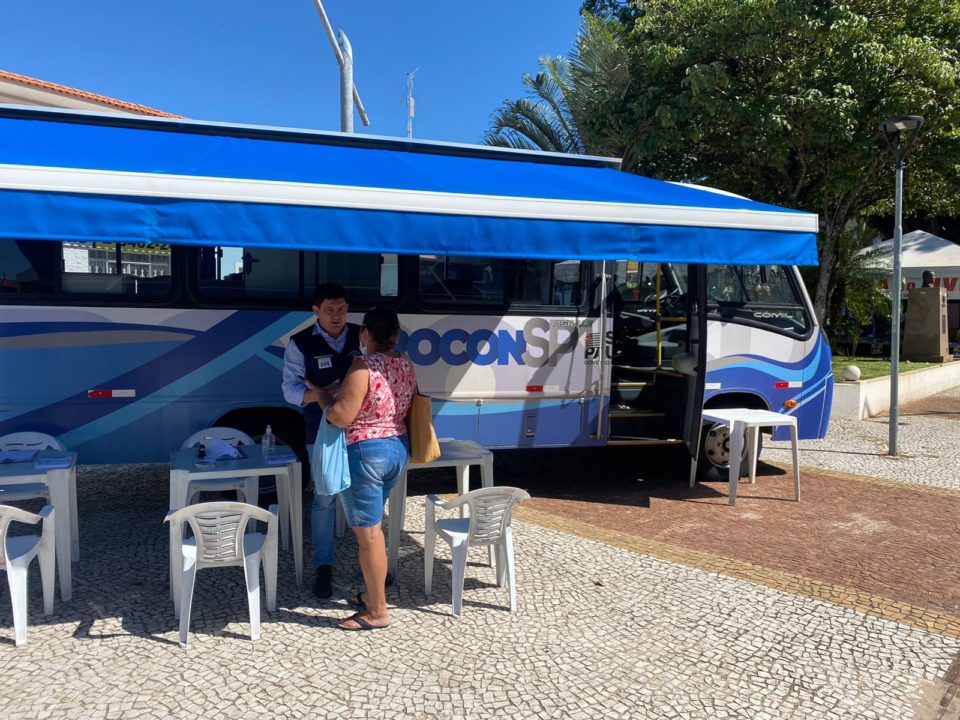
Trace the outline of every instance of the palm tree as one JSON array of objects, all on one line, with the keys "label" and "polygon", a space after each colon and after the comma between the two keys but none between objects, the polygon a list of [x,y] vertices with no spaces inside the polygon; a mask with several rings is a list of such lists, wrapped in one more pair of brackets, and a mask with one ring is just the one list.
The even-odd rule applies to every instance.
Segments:
[{"label": "palm tree", "polygon": [[484,141],[488,145],[566,153],[583,154],[585,150],[575,121],[571,113],[568,97],[574,91],[572,86],[569,60],[559,56],[555,58],[541,56],[538,61],[541,69],[534,77],[525,72],[521,79],[528,95],[534,99],[505,100],[492,117],[492,128],[485,134]]},{"label": "palm tree", "polygon": [[483,139],[486,144],[507,147],[569,153],[624,156],[623,170],[634,170],[635,159],[626,157],[630,144],[618,124],[602,111],[612,100],[621,101],[628,91],[631,81],[627,52],[621,40],[622,27],[616,20],[593,17],[585,14],[574,48],[569,57],[539,57],[540,70],[534,77],[524,73],[522,80],[528,96],[517,100],[506,100],[491,116],[491,127]]}]

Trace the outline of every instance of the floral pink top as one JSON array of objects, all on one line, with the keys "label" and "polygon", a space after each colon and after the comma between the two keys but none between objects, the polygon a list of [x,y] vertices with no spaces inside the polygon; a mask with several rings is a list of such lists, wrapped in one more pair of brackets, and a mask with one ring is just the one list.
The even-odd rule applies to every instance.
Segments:
[{"label": "floral pink top", "polygon": [[415,370],[411,360],[405,353],[395,357],[382,353],[373,353],[362,356],[369,371],[369,388],[360,410],[354,421],[346,430],[346,443],[350,445],[363,440],[396,437],[406,433],[405,418],[417,388]]}]

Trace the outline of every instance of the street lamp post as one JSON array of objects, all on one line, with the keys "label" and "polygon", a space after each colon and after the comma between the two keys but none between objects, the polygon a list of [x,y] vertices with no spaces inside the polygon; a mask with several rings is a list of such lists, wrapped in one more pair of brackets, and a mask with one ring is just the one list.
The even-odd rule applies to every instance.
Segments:
[{"label": "street lamp post", "polygon": [[895,116],[883,120],[879,126],[895,159],[895,218],[893,260],[893,281],[891,285],[892,302],[891,333],[891,368],[889,434],[889,456],[898,456],[898,436],[899,414],[898,403],[899,385],[900,323],[902,272],[902,204],[903,174],[906,158],[913,146],[923,122],[922,116]]}]

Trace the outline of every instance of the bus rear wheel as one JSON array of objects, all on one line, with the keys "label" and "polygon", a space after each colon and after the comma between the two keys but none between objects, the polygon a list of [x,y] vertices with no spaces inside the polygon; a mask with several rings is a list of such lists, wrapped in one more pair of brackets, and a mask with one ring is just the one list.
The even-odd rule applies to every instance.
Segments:
[{"label": "bus rear wheel", "polygon": [[[722,424],[711,424],[704,428],[701,436],[700,449],[697,466],[697,475],[699,480],[727,480],[730,460],[730,431],[729,426]],[[746,444],[744,444],[740,458],[740,477],[749,474],[749,464]],[[757,455],[758,459],[762,449],[763,434],[758,434]]]}]

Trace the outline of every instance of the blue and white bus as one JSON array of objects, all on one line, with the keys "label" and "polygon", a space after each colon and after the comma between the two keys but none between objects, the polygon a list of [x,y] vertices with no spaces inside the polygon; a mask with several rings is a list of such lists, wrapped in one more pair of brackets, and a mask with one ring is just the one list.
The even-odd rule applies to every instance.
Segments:
[{"label": "blue and white bus", "polygon": [[[747,253],[734,243],[728,264],[722,251],[695,263],[656,249],[618,261],[615,247],[597,250],[611,258],[605,262],[557,239],[555,260],[546,255],[553,247],[519,234],[511,245],[495,247],[439,242],[408,246],[375,238],[363,245],[313,239],[303,243],[250,241],[250,222],[260,234],[277,233],[276,226],[260,227],[254,214],[215,221],[216,234],[180,227],[179,243],[158,236],[156,217],[181,201],[150,190],[152,207],[137,197],[137,220],[152,212],[142,234],[112,231],[117,218],[96,203],[130,202],[127,194],[102,189],[102,166],[90,174],[98,188],[55,187],[64,158],[45,149],[40,160],[58,167],[29,165],[29,178],[44,170],[43,186],[24,184],[26,165],[11,144],[0,146],[0,434],[28,428],[56,435],[86,463],[160,462],[192,432],[209,425],[230,425],[257,437],[269,423],[284,442],[302,448],[303,430],[299,410],[284,403],[280,388],[281,357],[290,336],[313,321],[310,298],[317,284],[333,280],[348,288],[353,322],[374,303],[398,308],[403,326],[402,345],[417,365],[420,389],[434,398],[437,434],[475,440],[491,448],[687,443],[698,429],[701,407],[748,406],[796,414],[802,439],[821,437],[826,433],[832,389],[830,353],[789,253]],[[14,118],[87,128],[152,132],[150,121],[10,111]],[[193,126],[187,139],[264,136],[265,130]],[[728,463],[724,435],[713,431],[702,445],[707,468]],[[498,155],[490,149],[469,150],[503,164],[530,165],[528,156]],[[56,214],[25,223],[13,210]],[[462,148],[432,146],[437,155],[468,154]],[[183,122],[159,126],[163,132],[179,132]],[[331,136],[316,134],[309,142],[329,144]],[[550,157],[550,168],[577,162]],[[347,141],[333,134],[338,149]]]}]

